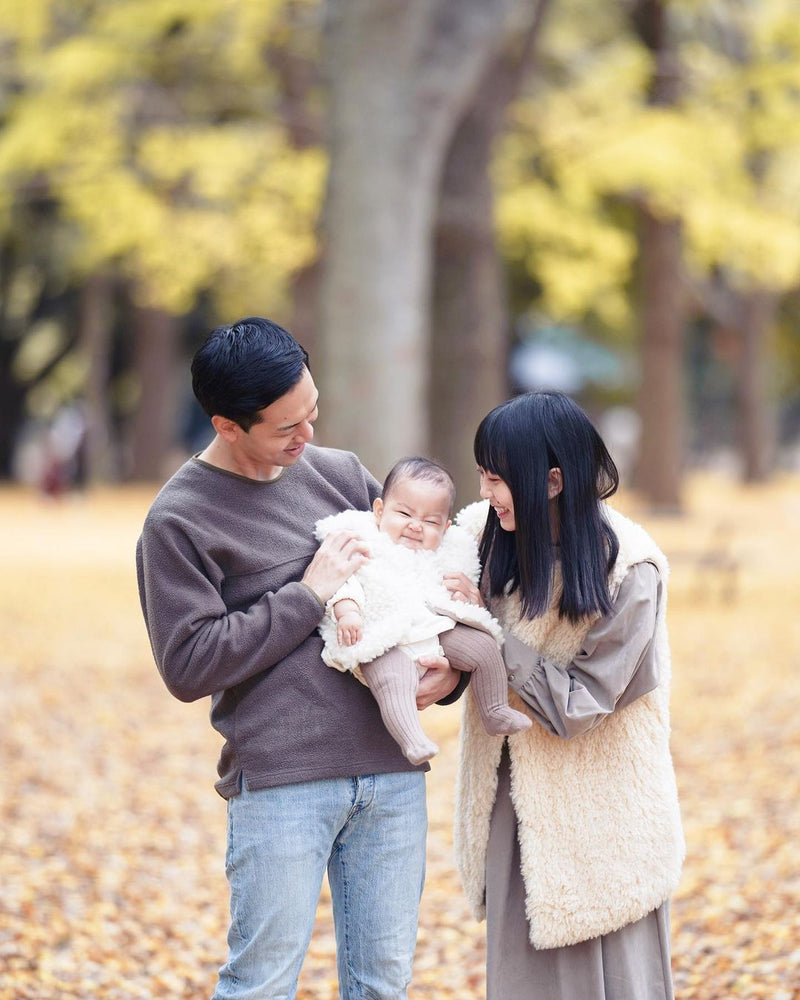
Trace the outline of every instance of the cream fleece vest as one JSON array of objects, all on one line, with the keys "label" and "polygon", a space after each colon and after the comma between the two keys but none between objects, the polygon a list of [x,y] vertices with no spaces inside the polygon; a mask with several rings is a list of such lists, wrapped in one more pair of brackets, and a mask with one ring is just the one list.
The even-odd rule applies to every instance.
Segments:
[{"label": "cream fleece vest", "polygon": [[[561,947],[609,933],[637,920],[662,904],[677,887],[685,850],[669,743],[670,657],[665,620],[666,595],[656,622],[655,644],[660,683],[657,689],[607,717],[594,730],[566,741],[538,725],[508,738],[511,767],[511,796],[516,811],[531,944],[538,949]],[[473,696],[468,691],[462,721],[455,829],[456,863],[475,919],[485,918],[485,871],[489,828],[504,737],[488,736],[481,724]],[[520,620],[517,594],[493,602],[492,611],[506,628],[545,657],[566,666],[579,651],[592,619],[575,624],[557,616],[559,582],[549,611],[534,620]],[[645,560],[657,564],[665,585],[669,570],[664,556],[643,528],[606,506],[606,514],[620,541],[620,551],[609,581],[613,599],[630,567]],[[474,504],[462,511],[458,521],[478,534],[485,523],[486,505]],[[524,712],[524,703],[511,691],[510,704]]]}]

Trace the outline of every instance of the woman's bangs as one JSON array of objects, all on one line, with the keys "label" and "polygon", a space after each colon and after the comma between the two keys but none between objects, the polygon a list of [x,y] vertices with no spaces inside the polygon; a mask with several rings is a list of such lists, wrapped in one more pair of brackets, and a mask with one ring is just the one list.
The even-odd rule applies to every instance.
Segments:
[{"label": "woman's bangs", "polygon": [[498,420],[496,415],[490,413],[481,423],[476,434],[474,445],[474,454],[477,465],[486,472],[498,476],[505,481],[507,477],[507,451],[502,442],[504,436],[501,430],[497,429]]}]

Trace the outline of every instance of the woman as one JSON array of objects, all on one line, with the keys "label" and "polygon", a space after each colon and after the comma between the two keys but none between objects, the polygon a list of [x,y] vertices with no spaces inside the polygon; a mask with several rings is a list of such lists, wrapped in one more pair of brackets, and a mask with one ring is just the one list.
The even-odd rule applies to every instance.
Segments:
[{"label": "woman", "polygon": [[618,488],[617,468],[589,419],[568,396],[550,391],[522,395],[494,409],[480,424],[474,442],[483,502],[466,508],[457,519],[479,537],[483,571],[479,591],[463,578],[450,579],[451,589],[463,599],[487,603],[506,631],[505,657],[513,707],[529,711],[538,725],[506,739],[485,734],[471,696],[465,706],[456,815],[456,856],[464,887],[477,919],[487,918],[487,1000],[664,1000],[672,997],[669,939],[669,898],[677,885],[685,852],[669,745],[668,697],[670,661],[665,622],[667,562],[647,532],[603,503]]}]

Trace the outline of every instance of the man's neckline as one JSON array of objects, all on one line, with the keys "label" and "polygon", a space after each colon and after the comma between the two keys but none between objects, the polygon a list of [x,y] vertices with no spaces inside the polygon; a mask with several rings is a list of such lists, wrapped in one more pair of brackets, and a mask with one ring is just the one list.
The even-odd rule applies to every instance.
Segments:
[{"label": "man's neckline", "polygon": [[209,462],[199,457],[200,453],[193,456],[193,461],[203,467],[215,472],[240,480],[257,485],[272,485],[278,482],[283,476],[287,470],[287,467],[281,467],[277,475],[269,479],[257,479],[240,474]]}]

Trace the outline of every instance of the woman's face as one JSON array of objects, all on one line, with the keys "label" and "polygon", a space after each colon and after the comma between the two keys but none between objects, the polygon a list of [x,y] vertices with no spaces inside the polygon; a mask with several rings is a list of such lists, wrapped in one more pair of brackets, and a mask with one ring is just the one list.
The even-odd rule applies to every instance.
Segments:
[{"label": "woman's face", "polygon": [[480,479],[480,496],[484,499],[488,499],[491,505],[497,514],[502,529],[511,532],[515,531],[514,507],[510,489],[504,480],[478,466],[478,471]]}]

